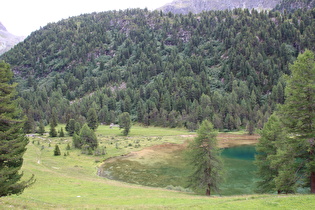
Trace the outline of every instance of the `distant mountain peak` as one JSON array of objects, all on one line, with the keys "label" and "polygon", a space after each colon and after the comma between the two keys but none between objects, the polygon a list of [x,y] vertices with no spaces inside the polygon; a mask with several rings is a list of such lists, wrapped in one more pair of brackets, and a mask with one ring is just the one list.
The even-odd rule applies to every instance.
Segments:
[{"label": "distant mountain peak", "polygon": [[3,31],[7,31],[7,30],[4,25],[0,22],[0,30]]},{"label": "distant mountain peak", "polygon": [[25,39],[25,37],[17,36],[14,35],[7,31],[6,27],[0,22],[0,55],[6,52],[16,45],[17,44]]}]

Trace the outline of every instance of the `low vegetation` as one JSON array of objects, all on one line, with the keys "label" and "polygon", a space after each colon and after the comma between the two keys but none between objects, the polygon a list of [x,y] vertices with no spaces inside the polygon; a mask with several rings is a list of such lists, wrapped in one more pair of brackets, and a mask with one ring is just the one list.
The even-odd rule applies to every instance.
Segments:
[{"label": "low vegetation", "polygon": [[[97,174],[97,169],[104,159],[125,154],[151,146],[163,143],[182,143],[186,141],[188,136],[195,134],[182,130],[169,129],[163,128],[145,128],[137,126],[133,126],[129,137],[122,136],[120,128],[114,128],[110,129],[109,126],[99,126],[96,133],[100,142],[100,147],[106,147],[106,154],[97,156],[81,154],[81,150],[73,149],[72,147],[67,149],[69,142],[71,146],[71,137],[67,136],[62,138],[58,137],[52,138],[48,137],[48,134],[42,136],[36,135],[30,136],[30,142],[26,149],[28,149],[24,156],[25,161],[22,169],[24,172],[24,180],[34,174],[37,180],[35,184],[25,190],[23,194],[16,196],[4,197],[0,199],[0,206],[4,209],[10,208],[21,209],[80,209],[84,208],[93,209],[97,208],[104,209],[163,209],[167,208],[178,209],[189,209],[193,208],[204,209],[214,208],[217,209],[227,209],[231,208],[236,209],[290,209],[293,207],[301,209],[311,209],[315,203],[312,195],[285,195],[281,196],[269,195],[254,195],[223,197],[215,196],[210,198],[196,195],[174,186],[169,186],[165,188],[156,188],[124,183],[100,177]],[[54,148],[56,144],[60,148],[61,156],[54,156]],[[136,148],[135,141],[141,146]],[[56,129],[59,130],[62,125],[58,125]],[[118,142],[118,148],[115,146]]]}]

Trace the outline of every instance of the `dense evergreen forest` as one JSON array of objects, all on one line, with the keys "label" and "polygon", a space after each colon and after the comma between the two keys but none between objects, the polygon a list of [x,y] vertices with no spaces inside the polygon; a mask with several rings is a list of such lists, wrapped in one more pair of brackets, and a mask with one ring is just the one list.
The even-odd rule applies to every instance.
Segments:
[{"label": "dense evergreen forest", "polygon": [[51,23],[35,32],[0,58],[10,64],[13,69],[21,98],[20,103],[29,119],[25,129],[29,132],[34,132],[39,121],[49,122],[52,115],[56,114],[59,122],[65,123],[74,118],[82,124],[86,121],[88,109],[95,108],[100,123],[117,123],[119,114],[126,112],[130,113],[132,120],[145,125],[172,127],[185,127],[194,131],[200,122],[206,119],[213,122],[215,128],[222,130],[236,130],[246,128],[251,132],[255,128],[262,128],[277,104],[284,102],[284,90],[285,84],[283,76],[290,73],[288,66],[295,60],[298,54],[306,49],[315,50],[315,10],[297,10],[293,13],[236,9],[231,11],[208,11],[200,14],[176,15],[169,13],[136,9],[129,9],[122,11],[115,11],[87,14],[62,20],[56,23]]}]

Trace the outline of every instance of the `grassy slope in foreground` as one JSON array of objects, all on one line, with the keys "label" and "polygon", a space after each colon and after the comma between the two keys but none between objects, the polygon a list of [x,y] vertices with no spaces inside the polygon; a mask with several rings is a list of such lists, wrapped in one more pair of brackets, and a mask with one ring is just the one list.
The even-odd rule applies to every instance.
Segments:
[{"label": "grassy slope in foreground", "polygon": [[[70,156],[63,156],[53,157],[53,151],[55,143],[59,142],[62,153],[66,151],[67,142],[70,138],[66,137],[61,140],[60,138],[51,139],[51,147],[48,147],[47,139],[43,140],[39,146],[36,142],[28,144],[28,149],[25,155],[25,162],[23,168],[26,178],[33,172],[36,176],[37,181],[33,186],[29,188],[21,195],[0,198],[0,209],[6,209],[10,208],[19,209],[81,209],[85,208],[92,209],[173,209],[260,209],[290,209],[294,208],[303,209],[311,209],[315,204],[314,196],[310,195],[256,195],[225,197],[205,197],[157,188],[146,187],[117,182],[96,176],[97,167],[99,163],[96,163],[97,157],[93,156],[80,155],[79,150],[70,150]],[[184,131],[174,132],[175,130],[153,128],[154,137],[164,135],[169,137],[162,141],[177,141],[177,136],[181,134],[188,134]],[[104,145],[107,140],[104,134],[108,135],[109,139],[116,138],[119,131],[115,130],[110,130],[104,127],[100,127],[98,131],[99,137]],[[134,132],[131,137],[142,139],[144,135],[149,136],[149,128],[143,129],[139,127],[135,127]],[[108,148],[108,152],[115,150],[112,148]],[[120,148],[121,153],[128,152]],[[138,129],[139,136],[135,133]],[[149,144],[148,141],[142,144]]]}]

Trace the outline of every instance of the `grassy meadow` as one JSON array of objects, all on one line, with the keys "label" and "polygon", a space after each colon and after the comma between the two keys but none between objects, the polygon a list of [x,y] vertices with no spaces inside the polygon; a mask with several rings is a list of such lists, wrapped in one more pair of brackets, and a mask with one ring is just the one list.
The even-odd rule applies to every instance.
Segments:
[{"label": "grassy meadow", "polygon": [[[97,175],[98,167],[104,160],[114,156],[125,155],[133,151],[138,151],[151,146],[166,143],[182,143],[187,141],[188,137],[193,134],[184,130],[157,128],[145,128],[137,126],[132,127],[130,136],[124,137],[120,135],[121,131],[117,128],[110,129],[109,126],[100,126],[97,131],[97,135],[100,142],[100,147],[106,147],[106,155],[97,156],[81,154],[81,151],[73,149],[66,150],[67,143],[71,143],[71,137],[55,138],[36,136],[30,137],[30,141],[26,154],[25,152],[23,170],[25,180],[34,173],[36,178],[36,183],[25,190],[23,194],[4,197],[0,198],[0,209],[235,209],[312,209],[315,204],[314,195],[255,195],[231,196],[223,197],[217,196],[209,197],[197,195],[190,193],[170,190],[163,188],[146,187],[134,184],[130,184],[107,179]],[[53,156],[53,151],[56,144],[59,145],[62,155],[60,156]]]}]

